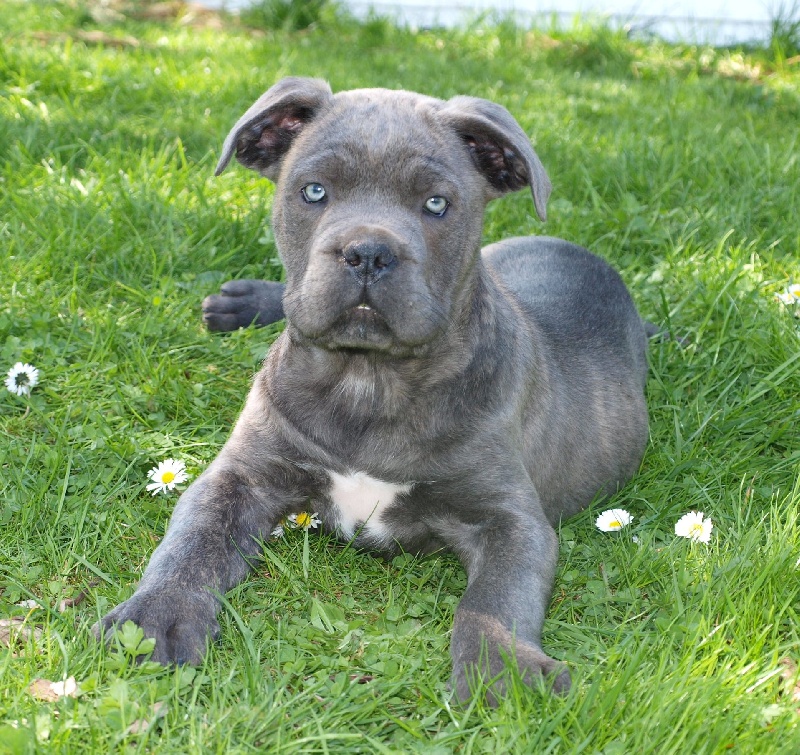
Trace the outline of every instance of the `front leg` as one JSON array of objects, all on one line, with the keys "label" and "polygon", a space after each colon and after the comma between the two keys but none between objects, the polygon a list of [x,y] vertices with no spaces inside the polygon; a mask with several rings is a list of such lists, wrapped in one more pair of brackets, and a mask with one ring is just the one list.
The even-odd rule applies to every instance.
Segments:
[{"label": "front leg", "polygon": [[557,536],[537,505],[537,513],[505,510],[493,513],[486,523],[469,525],[459,532],[455,546],[468,573],[468,587],[456,611],[451,646],[453,665],[452,686],[459,701],[466,702],[472,697],[481,682],[493,682],[486,699],[492,704],[505,693],[506,658],[515,661],[523,681],[532,685],[544,677],[556,692],[566,692],[570,686],[570,674],[562,664],[546,655],[541,648],[541,632],[552,589],[557,559]]},{"label": "front leg", "polygon": [[259,555],[260,545],[291,504],[287,497],[268,484],[268,470],[256,471],[246,468],[230,449],[238,446],[235,432],[234,437],[215,461],[187,490],[179,500],[164,539],[154,552],[134,595],[107,614],[92,628],[97,636],[129,620],[140,626],[146,636],[156,640],[152,660],[162,663],[199,663],[205,651],[207,639],[218,634],[219,628],[216,617],[220,607],[217,595],[225,592],[243,579],[249,571],[249,560]]},{"label": "front leg", "polygon": [[220,294],[207,296],[202,303],[203,319],[209,330],[220,332],[232,331],[252,325],[259,327],[279,321],[284,317],[282,301],[284,290],[284,284],[265,280],[243,279],[223,283]]}]

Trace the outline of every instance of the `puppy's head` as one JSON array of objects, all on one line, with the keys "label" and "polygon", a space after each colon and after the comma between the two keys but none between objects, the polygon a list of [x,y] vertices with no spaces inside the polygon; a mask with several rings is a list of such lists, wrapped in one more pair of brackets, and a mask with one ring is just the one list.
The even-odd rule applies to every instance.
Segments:
[{"label": "puppy's head", "polygon": [[504,108],[488,101],[464,96],[444,101],[408,92],[371,89],[334,93],[321,80],[289,78],[270,88],[242,117],[228,134],[216,172],[221,174],[232,157],[277,183],[273,212],[274,235],[288,275],[283,307],[294,337],[326,348],[384,352],[396,356],[419,354],[453,325],[468,306],[479,253],[484,206],[491,198],[529,186],[538,214],[544,219],[550,182],[524,131]]}]

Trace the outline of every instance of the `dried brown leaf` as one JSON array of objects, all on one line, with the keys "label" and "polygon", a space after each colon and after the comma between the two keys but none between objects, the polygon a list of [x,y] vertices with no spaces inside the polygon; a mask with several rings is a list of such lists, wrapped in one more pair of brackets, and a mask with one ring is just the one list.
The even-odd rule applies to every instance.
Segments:
[{"label": "dried brown leaf", "polygon": [[30,695],[39,700],[49,702],[53,702],[59,699],[59,695],[53,690],[51,681],[44,679],[36,679],[29,685],[28,690]]},{"label": "dried brown leaf", "polygon": [[81,591],[78,595],[73,598],[64,599],[60,601],[58,609],[60,613],[64,613],[68,609],[74,607],[78,605],[85,600],[87,594],[85,591]]},{"label": "dried brown leaf", "polygon": [[65,680],[60,682],[55,682],[45,679],[37,679],[32,682],[28,689],[29,694],[42,701],[53,702],[63,697],[77,697],[78,689],[74,676],[71,676]]},{"label": "dried brown leaf", "polygon": [[138,39],[129,36],[117,37],[98,30],[79,30],[68,34],[64,33],[41,31],[31,32],[31,36],[35,39],[47,43],[55,41],[64,41],[71,38],[76,39],[88,45],[102,45],[106,47],[125,48],[138,48],[141,44]]},{"label": "dried brown leaf", "polygon": [[143,718],[133,721],[125,732],[130,735],[138,735],[148,730],[156,720],[167,714],[167,704],[161,701],[154,703],[150,710],[147,718]]},{"label": "dried brown leaf", "polygon": [[99,580],[94,579],[89,582],[86,587],[78,593],[75,597],[62,600],[59,604],[59,612],[63,613],[69,608],[75,607],[84,601],[88,595],[91,588],[95,587],[99,584]]},{"label": "dried brown leaf", "polygon": [[0,619],[0,647],[6,647],[12,649],[24,647],[30,640],[36,642],[42,638],[42,630],[34,625],[29,624],[26,617],[9,617],[11,618]]},{"label": "dried brown leaf", "polygon": [[798,665],[793,659],[786,657],[780,660],[780,665],[784,667],[780,677],[787,682],[787,693],[793,702],[800,702],[800,677],[798,674]]}]

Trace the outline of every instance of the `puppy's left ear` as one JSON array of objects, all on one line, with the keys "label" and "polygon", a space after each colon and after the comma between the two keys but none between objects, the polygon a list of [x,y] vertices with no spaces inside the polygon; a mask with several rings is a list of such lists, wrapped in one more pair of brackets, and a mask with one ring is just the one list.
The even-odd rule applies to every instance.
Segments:
[{"label": "puppy's left ear", "polygon": [[541,220],[546,220],[546,206],[552,187],[544,167],[532,147],[529,138],[514,118],[504,107],[487,100],[464,96],[458,96],[446,102],[440,112],[441,116],[456,132],[467,147],[477,168],[487,180],[495,197],[530,186],[537,213]]}]

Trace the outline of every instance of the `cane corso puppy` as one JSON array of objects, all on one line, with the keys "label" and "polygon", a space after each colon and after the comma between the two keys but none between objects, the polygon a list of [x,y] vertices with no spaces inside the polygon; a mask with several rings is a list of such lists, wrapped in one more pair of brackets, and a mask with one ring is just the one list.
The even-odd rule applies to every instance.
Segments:
[{"label": "cane corso puppy", "polygon": [[543,677],[558,692],[570,687],[569,671],[541,650],[541,631],[556,571],[558,522],[617,489],[638,469],[647,438],[645,328],[619,275],[598,257],[566,241],[543,237],[514,238],[480,249],[484,208],[491,199],[527,187],[543,220],[551,184],[524,131],[503,106],[464,95],[445,101],[404,91],[368,89],[335,93],[323,81],[290,77],[275,84],[239,119],[225,141],[216,174],[233,158],[275,182],[273,232],[286,272],[286,286],[251,280],[232,284],[204,303],[207,325],[217,331],[286,317],[286,328],[270,350],[229,439],[214,462],[180,497],[165,537],[155,551],[134,595],[105,616],[96,631],[131,620],[155,640],[154,661],[196,663],[217,631],[218,596],[242,580],[274,527],[291,512],[318,510],[325,529],[376,553],[453,551],[468,574],[468,586],[457,609],[452,633],[453,689],[461,701],[472,696],[477,679],[496,680],[490,698],[503,693],[505,664],[514,662],[522,678],[533,685]]}]

